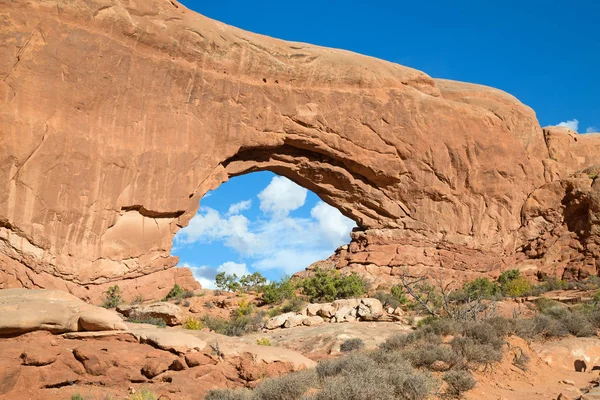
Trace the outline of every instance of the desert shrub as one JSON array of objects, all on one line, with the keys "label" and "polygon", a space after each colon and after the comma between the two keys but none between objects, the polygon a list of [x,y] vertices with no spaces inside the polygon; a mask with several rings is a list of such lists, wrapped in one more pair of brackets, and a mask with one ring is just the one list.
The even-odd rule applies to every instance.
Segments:
[{"label": "desert shrub", "polygon": [[381,302],[383,306],[387,308],[388,307],[394,308],[394,309],[400,306],[400,304],[394,296],[390,293],[385,292],[381,291],[377,291],[372,297],[377,299]]},{"label": "desert shrub", "polygon": [[142,323],[154,325],[161,328],[165,328],[166,327],[166,323],[163,319],[149,316],[145,317],[131,318],[128,318],[128,322],[135,323]]},{"label": "desert shrub", "polygon": [[430,368],[434,362],[439,361],[446,363],[451,367],[461,363],[463,359],[452,348],[446,345],[438,344],[420,344],[411,348],[403,351],[403,353],[407,359],[409,359],[413,366],[417,368],[423,367]]},{"label": "desert shrub", "polygon": [[249,315],[253,312],[254,308],[254,305],[246,300],[247,299],[242,299],[239,303],[237,309],[233,311],[232,315],[237,316],[245,316]]},{"label": "desert shrub", "polygon": [[141,294],[137,294],[133,299],[130,304],[133,305],[142,304],[145,300],[144,298]]},{"label": "desert shrub", "polygon": [[266,304],[277,304],[281,303],[286,300],[294,299],[296,296],[295,290],[296,290],[295,286],[289,278],[284,278],[279,282],[272,282],[263,286],[261,289],[262,293],[262,301]]},{"label": "desert shrub", "polygon": [[454,335],[461,331],[461,327],[459,323],[449,318],[427,318],[423,321],[428,321],[422,325],[422,332],[426,333],[430,332],[437,335],[445,336],[450,335]]},{"label": "desert shrub", "polygon": [[548,277],[543,281],[541,285],[544,291],[562,290],[567,288],[567,283],[563,280],[559,279],[555,277]]},{"label": "desert shrub", "polygon": [[584,313],[578,310],[570,310],[566,308],[558,307],[554,307],[545,311],[545,314],[557,320],[565,329],[569,333],[578,337],[588,337],[596,334],[596,330],[592,325]]},{"label": "desert shrub", "polygon": [[266,338],[261,338],[256,340],[257,344],[257,345],[266,346],[272,346],[270,339]]},{"label": "desert shrub", "polygon": [[500,349],[504,344],[503,332],[501,332],[493,325],[484,321],[481,322],[469,323],[464,324],[462,334],[466,337],[473,339],[477,344],[488,345],[496,349]]},{"label": "desert shrub", "polygon": [[71,400],[85,400],[85,397],[78,393],[71,395]]},{"label": "desert shrub", "polygon": [[247,389],[240,389],[236,390],[228,389],[215,389],[207,392],[205,399],[208,400],[252,400],[252,392]]},{"label": "desert shrub", "polygon": [[168,292],[164,299],[164,301],[171,300],[179,300],[194,297],[194,293],[193,291],[185,290],[182,288],[177,284],[175,284],[172,289]]},{"label": "desert shrub", "polygon": [[385,380],[385,376],[381,376],[382,369],[375,369],[371,370],[366,370],[354,376],[345,374],[328,378],[322,382],[322,390],[313,396],[313,400],[363,400],[367,399],[388,400],[393,400],[398,398],[394,396],[394,388]]},{"label": "desert shrub", "polygon": [[267,311],[267,315],[271,318],[282,314],[283,312],[281,307],[273,307]]},{"label": "desert shrub", "polygon": [[451,343],[452,347],[456,353],[462,356],[469,363],[473,363],[477,365],[485,365],[494,363],[502,360],[502,350],[494,347],[488,344],[481,344],[468,337],[455,337]]},{"label": "desert shrub", "polygon": [[104,293],[104,300],[102,306],[105,308],[114,308],[123,303],[124,302],[122,297],[120,288],[117,284],[108,288]]},{"label": "desert shrub", "polygon": [[363,371],[369,369],[376,369],[377,365],[373,359],[362,353],[351,353],[347,356],[334,359],[330,359],[319,362],[316,368],[317,375],[322,379],[332,376],[338,375],[342,373],[349,374],[359,374]]},{"label": "desert shrub", "polygon": [[393,285],[390,292],[377,291],[372,297],[377,299],[381,302],[384,307],[398,308],[398,307],[407,303],[408,299],[402,285]]},{"label": "desert shrub", "polygon": [[465,283],[462,288],[462,290],[465,296],[465,300],[486,299],[491,299],[497,297],[501,291],[499,286],[486,278],[478,278],[470,282]]},{"label": "desert shrub", "polygon": [[165,300],[175,299],[180,297],[183,294],[184,290],[177,284],[175,284],[172,289],[168,292],[164,299]]},{"label": "desert shrub", "polygon": [[366,289],[366,284],[357,274],[343,275],[338,271],[327,271],[317,268],[313,276],[303,279],[298,285],[302,290],[304,295],[308,297],[310,302],[327,302],[335,300],[362,296]]},{"label": "desert shrub", "polygon": [[498,277],[497,282],[503,287],[510,282],[521,277],[520,271],[516,269],[512,269],[504,272]]},{"label": "desert shrub", "polygon": [[533,287],[531,283],[527,279],[522,277],[518,277],[518,278],[511,280],[502,286],[503,293],[508,296],[513,297],[517,297],[524,296],[530,293]]},{"label": "desert shrub", "polygon": [[346,352],[352,352],[350,351],[360,350],[364,348],[364,342],[359,338],[351,338],[353,339],[348,339],[343,342],[340,347],[340,351],[345,353]]},{"label": "desert shrub", "polygon": [[281,307],[281,309],[282,313],[293,312],[300,312],[304,306],[306,304],[305,303],[302,299],[298,298],[292,298],[284,303]]},{"label": "desert shrub", "polygon": [[471,389],[475,386],[476,382],[475,378],[468,372],[464,370],[452,370],[444,373],[443,379],[448,385],[447,394],[456,398],[460,398],[463,394],[465,392]]},{"label": "desert shrub", "polygon": [[247,275],[242,276],[239,281],[242,291],[255,291],[259,290],[266,284],[267,280],[264,276],[258,272],[254,272],[254,273]]},{"label": "desert shrub", "polygon": [[129,397],[129,400],[156,400],[157,398],[156,394],[146,389],[141,389],[141,390],[134,394]]},{"label": "desert shrub", "polygon": [[224,334],[226,330],[228,325],[228,321],[226,319],[209,315],[205,315],[201,320],[205,327],[217,333]]},{"label": "desert shrub", "polygon": [[309,389],[317,385],[318,381],[317,376],[314,369],[310,369],[273,378],[266,379],[257,386],[253,394],[253,399],[270,400],[293,400],[298,399]]},{"label": "desert shrub", "polygon": [[379,348],[386,351],[392,351],[401,350],[410,344],[419,339],[418,333],[414,332],[409,334],[396,334],[389,337],[384,342],[379,345]]},{"label": "desert shrub", "polygon": [[526,372],[528,365],[530,361],[530,357],[526,354],[524,353],[520,347],[517,348],[518,351],[515,355],[512,363],[520,369]]},{"label": "desert shrub", "polygon": [[395,399],[412,400],[423,400],[429,397],[430,393],[437,387],[437,380],[429,373],[408,368],[404,365],[395,365],[388,369],[388,376],[387,380],[394,389]]},{"label": "desert shrub", "polygon": [[557,337],[564,337],[569,335],[569,332],[561,322],[548,315],[540,314],[530,319],[519,319],[515,321],[515,333],[520,337],[531,340],[534,339],[545,339]]},{"label": "desert shrub", "polygon": [[185,329],[194,330],[199,330],[203,329],[204,325],[201,321],[194,317],[188,317],[181,326]]}]

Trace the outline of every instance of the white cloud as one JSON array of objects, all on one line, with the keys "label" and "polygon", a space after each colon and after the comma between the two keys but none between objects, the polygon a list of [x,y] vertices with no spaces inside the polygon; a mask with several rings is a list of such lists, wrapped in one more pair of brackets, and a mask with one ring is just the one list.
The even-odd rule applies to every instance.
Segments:
[{"label": "white cloud", "polygon": [[176,237],[175,244],[180,248],[195,243],[206,243],[219,242],[232,249],[243,258],[244,263],[227,262],[215,269],[205,270],[195,269],[195,277],[214,281],[217,272],[235,273],[239,276],[255,271],[278,270],[282,273],[292,274],[305,268],[314,262],[328,257],[336,247],[349,242],[349,233],[355,225],[354,221],[345,217],[336,209],[320,201],[310,210],[310,217],[290,217],[289,212],[299,208],[305,203],[307,191],[285,178],[275,177],[259,195],[262,209],[265,213],[264,218],[248,219],[242,212],[246,205],[234,204],[225,215],[209,207],[202,207],[187,227],[180,230]]},{"label": "white cloud", "polygon": [[258,244],[256,235],[248,230],[250,221],[243,215],[234,215],[223,218],[218,211],[208,207],[201,207],[198,214],[192,219],[187,227],[181,229],[176,236],[176,244],[178,248],[183,244],[189,244],[197,242],[206,243],[210,243],[216,240],[224,241],[226,245],[233,248],[241,254],[252,254],[255,248]]},{"label": "white cloud", "polygon": [[594,133],[599,132],[599,129],[598,128],[594,126],[591,126],[586,129],[586,133]]},{"label": "white cloud", "polygon": [[217,273],[225,272],[227,275],[231,275],[236,274],[239,278],[245,275],[249,275],[250,273],[247,268],[245,263],[237,263],[229,261],[220,265],[217,269]]},{"label": "white cloud", "polygon": [[280,248],[282,249],[277,249],[266,257],[260,259],[252,265],[259,270],[281,270],[283,274],[290,275],[302,270],[317,261],[325,259],[331,255],[332,251],[328,249],[315,249],[313,250]]},{"label": "white cloud", "polygon": [[201,284],[202,288],[211,289],[216,289],[215,278],[217,273],[215,269],[208,266],[195,266],[185,263],[179,266],[181,267],[188,268],[191,270],[194,277]]},{"label": "white cloud", "polygon": [[252,200],[244,200],[246,201],[241,201],[237,203],[235,203],[230,206],[227,214],[229,215],[233,215],[238,214],[243,211],[249,210],[252,204]]},{"label": "white cloud", "polygon": [[578,132],[578,128],[579,122],[577,119],[571,119],[573,120],[568,120],[564,122],[560,122],[557,126],[566,127],[576,132]]},{"label": "white cloud", "polygon": [[216,283],[215,279],[217,274],[224,271],[227,274],[235,274],[239,277],[249,274],[248,270],[245,263],[237,263],[230,261],[228,261],[215,268],[204,265],[202,266],[195,266],[185,263],[179,266],[181,267],[188,268],[192,271],[194,277],[202,286],[202,288],[216,290]]},{"label": "white cloud", "polygon": [[317,220],[319,225],[320,230],[333,246],[337,247],[349,241],[350,240],[349,233],[356,225],[353,221],[344,216],[339,210],[321,201],[311,210],[311,216]]},{"label": "white cloud", "polygon": [[292,211],[297,209],[303,206],[305,202],[307,194],[307,190],[284,177],[276,176],[271,181],[267,187],[257,195],[260,201],[260,207],[261,211],[271,214],[277,217],[285,217]]}]

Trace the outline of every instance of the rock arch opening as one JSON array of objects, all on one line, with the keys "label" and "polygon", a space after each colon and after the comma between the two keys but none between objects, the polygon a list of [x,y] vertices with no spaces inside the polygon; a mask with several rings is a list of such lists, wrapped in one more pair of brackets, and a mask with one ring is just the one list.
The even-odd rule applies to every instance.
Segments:
[{"label": "rock arch opening", "polygon": [[302,270],[315,262],[328,258],[339,246],[350,243],[350,233],[356,226],[354,221],[342,215],[339,210],[327,204],[313,192],[283,176],[270,171],[257,171],[235,176],[208,193],[202,199],[197,213],[184,228],[177,232],[174,238],[172,254],[180,258],[179,266],[190,268],[196,279],[206,288],[214,288],[214,279],[218,272],[234,273],[239,276],[258,271],[272,281]]}]

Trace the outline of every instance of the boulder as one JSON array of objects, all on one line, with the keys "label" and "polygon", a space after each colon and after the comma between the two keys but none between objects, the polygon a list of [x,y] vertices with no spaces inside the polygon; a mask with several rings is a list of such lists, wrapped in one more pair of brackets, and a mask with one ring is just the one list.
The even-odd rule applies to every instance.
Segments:
[{"label": "boulder", "polygon": [[289,312],[287,313],[281,314],[271,318],[265,323],[265,328],[270,330],[282,327],[289,317],[296,315],[294,312]]},{"label": "boulder", "polygon": [[304,318],[302,322],[303,325],[308,326],[313,326],[322,324],[325,322],[322,317],[316,316],[309,316],[305,318]]},{"label": "boulder", "polygon": [[283,326],[285,328],[289,328],[299,326],[303,324],[303,322],[306,318],[307,317],[300,314],[297,315],[292,315],[287,318]]},{"label": "boulder", "polygon": [[322,317],[325,318],[330,318],[334,316],[336,312],[336,308],[333,305],[329,304],[322,304],[320,308],[318,309],[317,314],[317,315]]},{"label": "boulder", "polygon": [[113,311],[88,304],[67,292],[50,290],[8,289],[0,290],[0,334],[16,334],[39,330],[47,330],[55,333],[85,331],[127,330],[126,326],[119,315]]},{"label": "boulder", "polygon": [[337,310],[334,316],[335,320],[335,322],[351,322],[356,320],[357,310],[356,308],[348,306],[343,306]]},{"label": "boulder", "polygon": [[356,308],[361,303],[360,299],[339,299],[332,302],[332,305],[336,310],[337,311],[343,308]]},{"label": "boulder", "polygon": [[143,321],[144,320],[150,318],[155,318],[163,320],[168,325],[172,326],[181,324],[182,320],[182,311],[180,307],[174,304],[167,302],[159,302],[146,305],[122,305],[117,307],[118,312],[129,318]]},{"label": "boulder", "polygon": [[360,303],[357,309],[357,315],[361,320],[370,321],[376,320],[382,317],[385,313],[385,312],[381,303],[378,299],[372,298],[368,298],[364,299],[360,299]]},{"label": "boulder", "polygon": [[593,367],[600,366],[600,341],[596,338],[579,338],[571,337],[555,341],[544,343],[534,343],[531,347],[549,366],[556,368],[561,368],[572,371],[583,370],[591,371]]}]

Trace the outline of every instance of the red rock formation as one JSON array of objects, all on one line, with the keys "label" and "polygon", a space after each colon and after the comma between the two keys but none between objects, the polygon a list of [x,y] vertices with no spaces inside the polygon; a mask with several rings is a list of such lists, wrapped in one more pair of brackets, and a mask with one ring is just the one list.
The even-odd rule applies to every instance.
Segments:
[{"label": "red rock formation", "polygon": [[[166,292],[175,281],[191,284],[191,273],[175,276],[176,257],[169,256],[173,235],[195,215],[200,197],[232,176],[259,170],[272,170],[304,186],[357,222],[364,231],[355,234],[346,264],[389,272],[406,265],[488,273],[531,261],[526,248],[532,240],[528,213],[522,206],[545,184],[559,181],[595,162],[599,139],[550,128],[543,133],[533,111],[505,92],[477,85],[433,79],[420,71],[354,53],[277,40],[243,31],[195,14],[174,1],[12,1],[0,0],[3,25],[0,46],[0,181],[8,183],[0,195],[0,287],[58,287],[93,298],[115,281],[145,291],[160,283]],[[589,265],[588,249],[579,249],[585,265]]]}]

